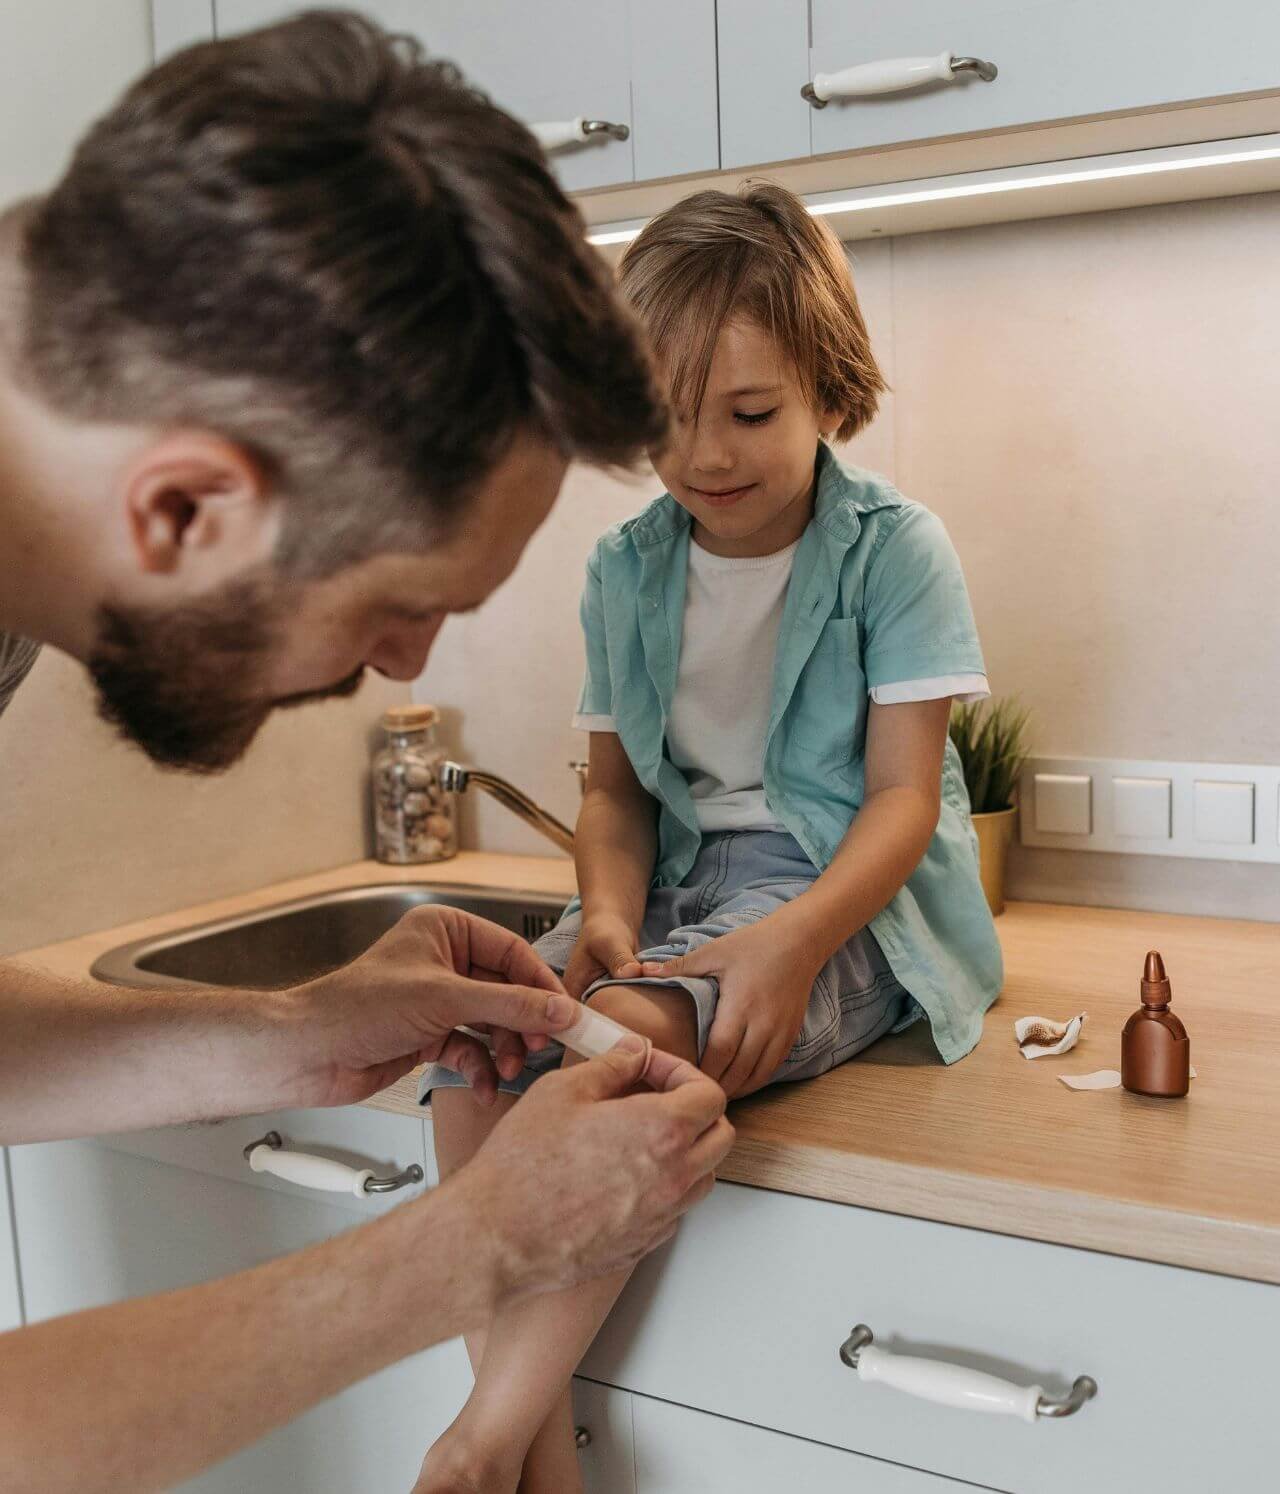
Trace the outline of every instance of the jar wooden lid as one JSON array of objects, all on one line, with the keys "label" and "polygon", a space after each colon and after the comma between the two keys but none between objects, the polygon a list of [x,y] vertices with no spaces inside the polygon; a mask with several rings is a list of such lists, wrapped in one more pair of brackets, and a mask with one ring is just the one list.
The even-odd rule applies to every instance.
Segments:
[{"label": "jar wooden lid", "polygon": [[428,704],[407,704],[388,708],[383,714],[382,721],[384,728],[393,731],[419,730],[434,725],[439,719],[438,707]]}]

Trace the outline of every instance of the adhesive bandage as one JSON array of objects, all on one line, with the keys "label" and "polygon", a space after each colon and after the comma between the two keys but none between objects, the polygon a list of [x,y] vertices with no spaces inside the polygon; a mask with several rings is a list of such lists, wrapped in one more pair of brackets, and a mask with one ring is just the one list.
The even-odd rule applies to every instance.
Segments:
[{"label": "adhesive bandage", "polygon": [[[582,1004],[578,1016],[570,1027],[555,1034],[556,1039],[579,1056],[586,1058],[594,1058],[610,1050],[624,1037],[637,1035],[633,1031],[586,1004]],[[647,1073],[652,1053],[652,1040],[643,1037],[646,1051],[642,1077]]]}]

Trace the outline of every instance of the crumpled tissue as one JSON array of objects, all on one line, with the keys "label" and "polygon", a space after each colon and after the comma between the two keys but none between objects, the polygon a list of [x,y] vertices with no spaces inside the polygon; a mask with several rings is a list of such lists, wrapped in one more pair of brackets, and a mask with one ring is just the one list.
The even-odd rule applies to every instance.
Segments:
[{"label": "crumpled tissue", "polygon": [[1081,1012],[1065,1023],[1038,1016],[1021,1017],[1014,1022],[1015,1036],[1024,1058],[1032,1059],[1065,1053],[1076,1045],[1087,1013]]}]

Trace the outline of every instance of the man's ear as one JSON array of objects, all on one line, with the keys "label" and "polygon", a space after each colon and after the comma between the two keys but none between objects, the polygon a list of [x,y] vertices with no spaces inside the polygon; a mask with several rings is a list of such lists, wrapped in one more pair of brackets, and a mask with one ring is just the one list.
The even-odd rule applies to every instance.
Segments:
[{"label": "man's ear", "polygon": [[269,483],[261,466],[244,448],[214,433],[200,430],[179,430],[161,436],[132,461],[122,476],[122,494],[132,545],[140,570],[153,574],[172,574],[187,562],[225,558],[229,569],[267,559],[274,545],[274,514]]}]

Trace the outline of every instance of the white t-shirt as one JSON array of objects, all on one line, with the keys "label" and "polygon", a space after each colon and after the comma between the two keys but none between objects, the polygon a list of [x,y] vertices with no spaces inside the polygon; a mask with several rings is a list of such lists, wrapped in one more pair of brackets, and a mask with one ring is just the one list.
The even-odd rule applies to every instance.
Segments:
[{"label": "white t-shirt", "polygon": [[680,657],[667,734],[668,754],[687,779],[702,832],[745,829],[779,830],[784,828],[769,808],[763,786],[763,754],[770,712],[777,642],[798,541],[785,549],[762,557],[736,558],[717,556],[691,541]]},{"label": "white t-shirt", "polygon": [[[667,753],[688,781],[702,831],[785,829],[769,807],[763,784],[763,756],[771,706],[776,648],[798,541],[785,549],[762,557],[736,558],[716,556],[691,540],[678,672],[667,729]],[[980,699],[989,693],[984,676],[966,675],[881,685],[870,692],[875,703],[889,704],[940,698]],[[587,731],[616,731],[613,716],[579,714],[573,725]]]}]

